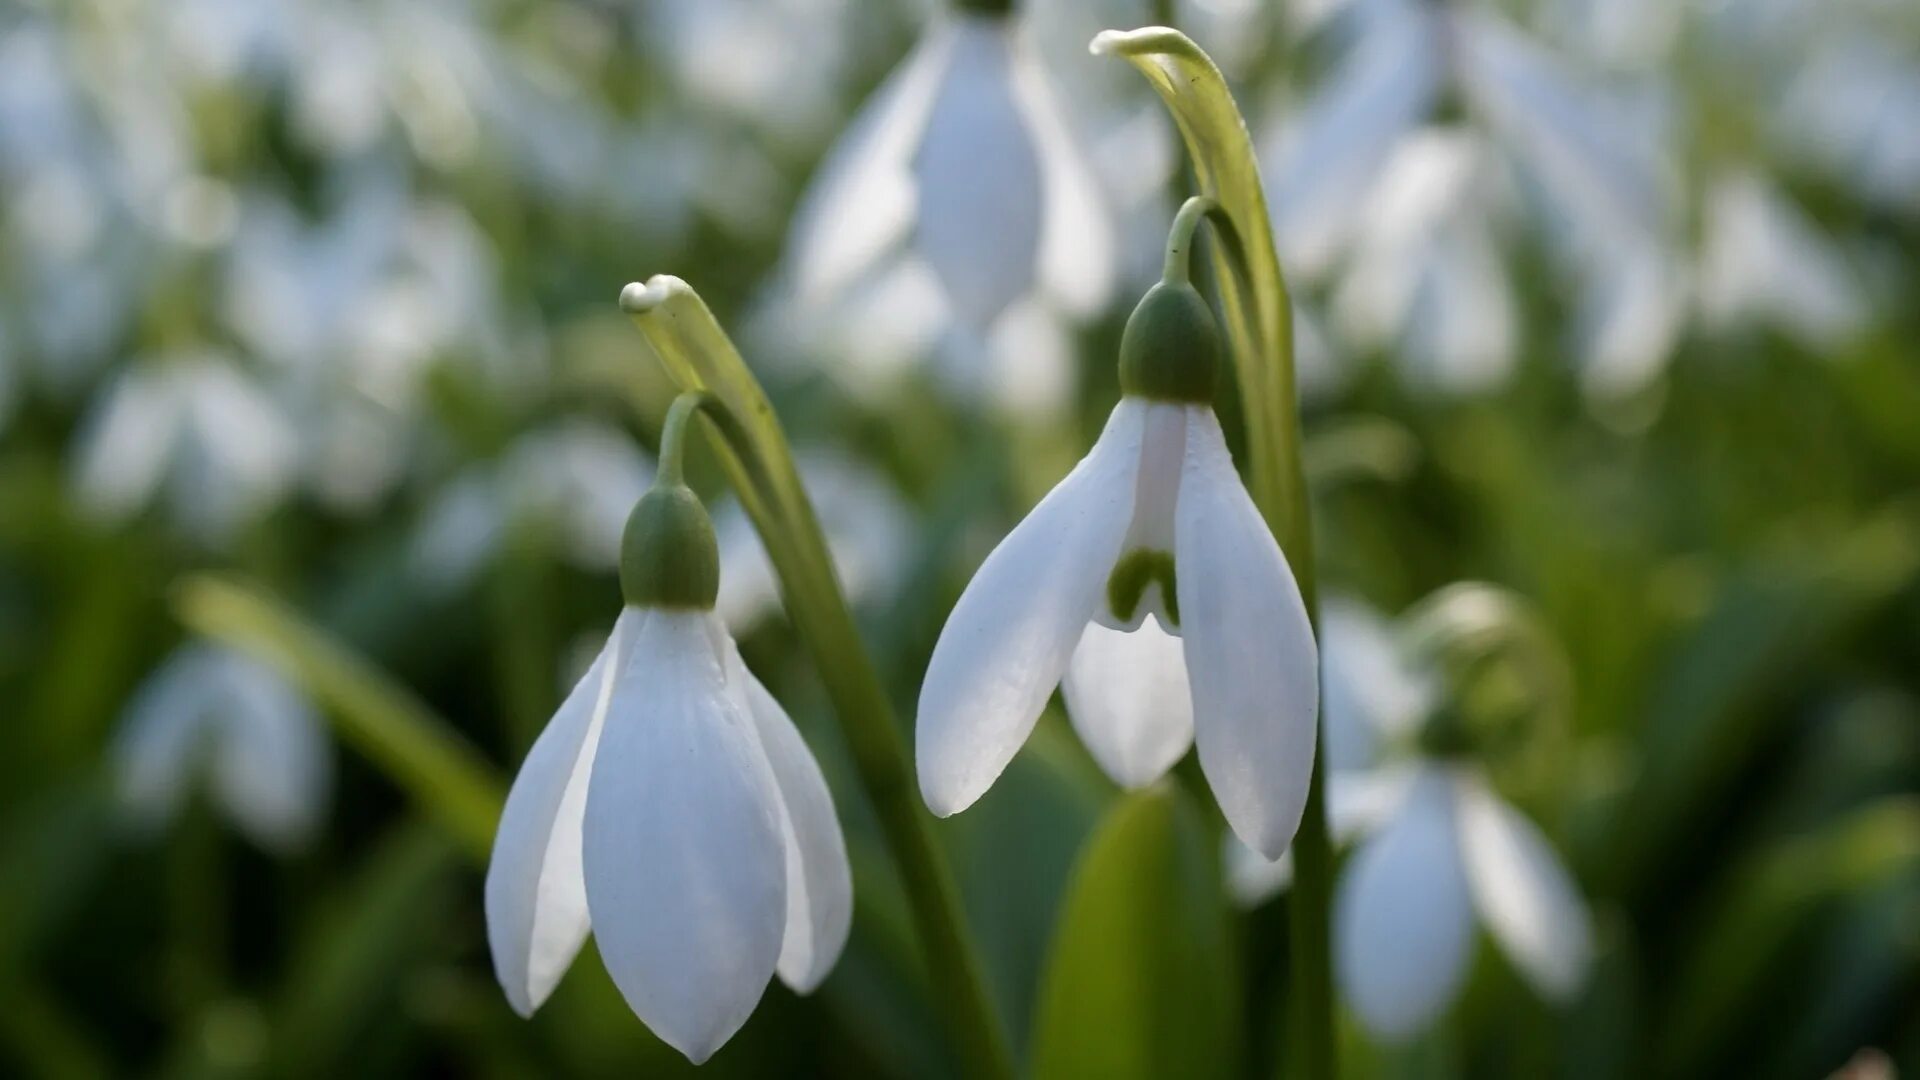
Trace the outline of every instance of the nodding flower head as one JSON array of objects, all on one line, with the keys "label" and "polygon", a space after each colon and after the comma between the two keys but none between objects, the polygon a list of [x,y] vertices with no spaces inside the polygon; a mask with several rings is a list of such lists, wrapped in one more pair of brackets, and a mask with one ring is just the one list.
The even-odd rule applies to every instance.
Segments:
[{"label": "nodding flower head", "polygon": [[810,992],[833,966],[846,940],[851,916],[851,877],[837,815],[819,766],[782,707],[750,672],[713,608],[720,571],[712,527],[697,497],[680,482],[679,451],[685,417],[663,437],[662,479],[635,507],[623,545],[621,575],[626,604],[603,651],[536,741],[509,793],[486,879],[486,913],[495,970],[512,1006],[527,1016],[556,986],[591,928],[608,971],[637,1015],[659,1036],[696,1063],[705,1060],[746,1021],[774,973],[798,992]]},{"label": "nodding flower head", "polygon": [[993,783],[1030,732],[1056,685],[1063,683],[1073,725],[1103,768],[1123,786],[1150,784],[1197,741],[1201,763],[1232,829],[1255,849],[1277,857],[1288,845],[1303,813],[1316,741],[1317,656],[1307,611],[1285,557],[1238,477],[1210,402],[1219,364],[1219,334],[1204,300],[1177,275],[1150,290],[1128,325],[1122,348],[1122,398],[1092,450],[991,553],[957,604],[933,652],[916,721],[918,767],[923,796],[935,814],[949,815],[970,806]]}]

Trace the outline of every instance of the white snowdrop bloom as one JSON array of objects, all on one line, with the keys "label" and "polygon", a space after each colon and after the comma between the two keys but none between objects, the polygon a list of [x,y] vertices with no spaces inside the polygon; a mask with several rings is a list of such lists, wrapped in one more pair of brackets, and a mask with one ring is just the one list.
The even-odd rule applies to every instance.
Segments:
[{"label": "white snowdrop bloom", "polygon": [[436,589],[450,589],[466,583],[493,556],[515,522],[537,521],[555,528],[562,553],[582,569],[601,571],[616,566],[627,514],[653,480],[653,465],[648,455],[624,432],[609,426],[586,421],[571,421],[519,437],[498,462],[468,470],[441,489],[427,508],[413,544],[412,563],[417,574]]},{"label": "white snowdrop bloom", "polygon": [[918,774],[924,799],[936,815],[947,816],[972,805],[1004,770],[1063,678],[1072,721],[1098,762],[1121,784],[1138,787],[1162,775],[1193,741],[1225,817],[1249,846],[1277,858],[1299,825],[1315,750],[1316,651],[1308,616],[1285,557],[1240,481],[1209,403],[1222,346],[1211,313],[1190,284],[1165,282],[1151,289],[1128,323],[1122,346],[1122,398],[1092,450],[989,555],[957,603],[936,645],[921,693],[917,723]]},{"label": "white snowdrop bloom", "polygon": [[1409,1036],[1431,1024],[1455,996],[1467,972],[1476,920],[1486,928],[1517,970],[1543,996],[1564,1002],[1583,984],[1592,957],[1590,918],[1576,885],[1539,829],[1497,795],[1476,768],[1462,764],[1438,762],[1422,766],[1403,786],[1400,801],[1379,829],[1352,855],[1339,884],[1334,907],[1335,969],[1343,994],[1371,1031],[1387,1040]]},{"label": "white snowdrop bloom", "polygon": [[1333,321],[1349,341],[1364,349],[1401,348],[1411,379],[1430,388],[1459,392],[1482,390],[1503,380],[1514,365],[1519,331],[1514,288],[1500,254],[1499,193],[1507,178],[1482,137],[1466,130],[1434,128],[1414,134],[1393,149],[1363,205],[1368,215],[1351,239],[1350,258],[1335,281],[1331,299]]},{"label": "white snowdrop bloom", "polygon": [[1699,273],[1699,304],[1704,322],[1717,331],[1741,322],[1762,322],[1788,332],[1812,349],[1831,348],[1863,329],[1869,315],[1864,284],[1831,239],[1776,187],[1756,172],[1742,171],[1721,176],[1709,189],[1706,201],[1705,237]]},{"label": "white snowdrop bloom", "polygon": [[[869,596],[885,596],[899,579],[912,546],[912,513],[885,477],[855,458],[836,453],[802,450],[796,454],[796,467],[814,505],[847,599],[857,604]],[[750,628],[779,604],[779,586],[774,570],[756,530],[737,502],[730,502],[716,509],[714,521],[722,563],[729,568],[721,582],[715,608],[724,623],[738,633]]]},{"label": "white snowdrop bloom", "polygon": [[328,806],[332,777],[331,748],[309,703],[271,668],[239,652],[215,645],[195,644],[180,648],[143,683],[129,702],[110,753],[117,791],[128,815],[141,830],[157,830],[176,815],[196,783],[205,783],[215,805],[258,845],[276,851],[294,850],[310,839]]},{"label": "white snowdrop bloom", "polygon": [[[1338,327],[1366,348],[1400,344],[1417,374],[1439,388],[1470,391],[1498,383],[1512,367],[1518,319],[1497,230],[1520,211],[1542,211],[1557,251],[1587,295],[1575,350],[1595,389],[1622,388],[1659,370],[1679,329],[1682,303],[1656,303],[1673,291],[1648,286],[1651,268],[1671,273],[1673,183],[1661,162],[1662,116],[1574,82],[1551,52],[1491,12],[1463,4],[1430,4],[1413,0],[1357,0],[1342,7],[1349,46],[1325,87],[1262,139],[1278,243],[1287,264],[1304,281],[1333,280]],[[1450,93],[1467,108],[1461,122],[1436,124]]]},{"label": "white snowdrop bloom", "polygon": [[232,364],[214,355],[188,355],[162,358],[129,366],[93,408],[83,424],[74,453],[74,487],[83,508],[108,521],[126,518],[163,495],[177,524],[203,542],[219,544],[249,518],[270,508],[290,487],[297,464],[297,448],[289,420],[269,396]]},{"label": "white snowdrop bloom", "polygon": [[802,335],[830,353],[862,336],[857,317],[869,292],[898,293],[901,279],[932,287],[933,302],[887,312],[895,341],[935,340],[959,354],[963,366],[986,368],[1006,345],[994,339],[1007,318],[1080,318],[1099,312],[1111,297],[1116,243],[1104,196],[1013,16],[961,11],[936,15],[917,46],[866,106],[824,162],[800,205],[789,239],[783,296]]},{"label": "white snowdrop bloom", "polygon": [[704,511],[671,468],[635,508],[623,558],[622,581],[627,602],[602,652],[536,741],[509,792],[485,883],[485,910],[495,971],[514,1010],[527,1016],[549,996],[591,929],[604,964],[632,1009],[655,1034],[697,1063],[709,1057],[747,1020],[773,974],[802,994],[816,987],[839,957],[851,922],[851,877],[837,815],[816,761],[780,705],[748,670],[714,609],[719,555]]}]

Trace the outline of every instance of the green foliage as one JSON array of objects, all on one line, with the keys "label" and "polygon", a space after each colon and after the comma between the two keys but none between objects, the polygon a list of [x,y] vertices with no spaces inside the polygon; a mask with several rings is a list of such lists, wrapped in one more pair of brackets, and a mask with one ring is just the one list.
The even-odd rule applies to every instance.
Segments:
[{"label": "green foliage", "polygon": [[1040,1080],[1151,1078],[1177,1075],[1199,1079],[1238,1076],[1239,1018],[1234,992],[1237,976],[1214,842],[1191,802],[1176,786],[1163,785],[1122,798],[1109,809],[1077,862],[1060,914],[1043,979],[1033,1037],[1033,1075]]}]

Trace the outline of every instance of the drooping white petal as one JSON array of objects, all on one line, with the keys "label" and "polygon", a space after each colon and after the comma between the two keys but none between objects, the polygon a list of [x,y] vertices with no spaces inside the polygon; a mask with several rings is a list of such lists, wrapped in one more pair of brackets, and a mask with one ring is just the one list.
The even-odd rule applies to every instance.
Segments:
[{"label": "drooping white petal", "polygon": [[1209,406],[1189,406],[1188,444],[1176,511],[1175,563],[1184,653],[1192,688],[1194,725],[1201,763],[1228,823],[1248,845],[1272,859],[1283,853],[1297,828],[1305,802],[1315,749],[1318,697],[1317,652],[1306,609],[1285,558],[1236,473],[1218,422]]},{"label": "drooping white petal", "polygon": [[512,1007],[522,1016],[529,1016],[546,999],[573,960],[590,929],[581,859],[581,832],[589,782],[611,694],[645,613],[629,607],[621,613],[604,648],[534,743],[509,792],[499,824],[485,882],[485,909],[494,970]]},{"label": "drooping white petal", "polygon": [[149,499],[162,479],[180,430],[184,409],[176,384],[165,374],[135,368],[122,375],[86,419],[72,457],[75,463],[73,481],[83,508],[103,518],[117,519],[135,511]]},{"label": "drooping white petal", "polygon": [[312,837],[327,806],[332,782],[331,749],[313,709],[278,673],[258,662],[236,658],[228,673],[224,712],[211,762],[211,788],[230,817],[261,846],[282,852],[297,849]]},{"label": "drooping white petal", "polygon": [[1452,21],[1462,58],[1463,88],[1570,219],[1589,241],[1603,245],[1622,239],[1640,240],[1659,230],[1665,210],[1658,142],[1630,121],[1630,115],[1569,80],[1554,55],[1496,16],[1477,11]]},{"label": "drooping white petal", "polygon": [[916,760],[923,797],[934,814],[945,817],[971,805],[992,784],[1030,733],[1101,598],[1131,513],[1146,404],[1123,398],[1092,450],[989,555],[958,601],[936,645],[922,687],[916,725]]},{"label": "drooping white petal", "polygon": [[1193,739],[1192,701],[1180,639],[1165,632],[1156,619],[1148,618],[1132,633],[1113,630],[1094,622],[1088,624],[1061,683],[1071,723],[1097,762],[1116,783],[1129,788],[1140,788],[1158,779],[1183,755]]},{"label": "drooping white petal", "polygon": [[1097,313],[1109,300],[1113,291],[1117,239],[1105,196],[1078,145],[1053,92],[1030,49],[1014,52],[1011,74],[1014,95],[1029,128],[1038,153],[1043,209],[1038,271],[1041,286],[1066,312],[1083,318]]},{"label": "drooping white petal", "polygon": [[[1362,772],[1331,772],[1325,777],[1327,796],[1326,809],[1330,839],[1337,846],[1379,830],[1398,812],[1412,788],[1418,771],[1404,766],[1389,766]],[[1276,860],[1258,854],[1229,832],[1226,841],[1225,864],[1230,895],[1243,907],[1252,908],[1290,886],[1293,872],[1291,849]]]},{"label": "drooping white petal", "polygon": [[1366,207],[1356,194],[1368,190],[1398,141],[1430,111],[1439,94],[1444,68],[1433,16],[1415,4],[1379,5],[1350,57],[1292,125],[1273,139],[1277,151],[1267,154],[1277,237],[1289,264],[1310,275],[1323,270]]},{"label": "drooping white petal", "polygon": [[833,967],[846,943],[852,915],[852,881],[843,835],[829,789],[815,758],[781,705],[745,665],[725,627],[716,621],[708,631],[725,651],[729,683],[743,696],[779,790],[782,804],[786,860],[787,909],[783,943],[776,971],[795,992],[810,993]]},{"label": "drooping white petal", "polygon": [[1007,306],[1033,288],[1037,274],[1042,220],[1041,171],[1033,136],[1015,98],[1011,72],[1014,46],[1012,23],[1002,17],[956,16],[951,61],[934,100],[912,168],[918,194],[915,230],[917,249],[937,273],[958,315],[983,333]]},{"label": "drooping white petal", "polygon": [[1460,847],[1473,898],[1488,929],[1523,975],[1544,995],[1563,1000],[1584,981],[1591,955],[1591,933],[1587,911],[1575,884],[1545,838],[1533,824],[1497,796],[1478,775],[1458,779]]},{"label": "drooping white petal", "polygon": [[629,1005],[655,1034],[697,1064],[711,1055],[745,1022],[764,991],[780,957],[786,922],[786,856],[779,791],[749,715],[727,688],[721,661],[708,634],[707,613],[654,609],[647,613],[613,689],[588,789],[581,844],[587,902],[601,959]]},{"label": "drooping white petal", "polygon": [[1705,321],[1717,330],[1744,319],[1763,320],[1788,331],[1813,348],[1833,348],[1861,329],[1868,317],[1860,281],[1840,249],[1811,219],[1772,183],[1754,172],[1736,172],[1716,180],[1707,196],[1705,249],[1701,257],[1699,300]]},{"label": "drooping white petal", "polygon": [[818,171],[798,209],[787,244],[794,287],[803,299],[817,301],[866,276],[875,263],[910,234],[916,199],[911,163],[953,50],[953,28],[937,22],[867,104]]},{"label": "drooping white petal", "polygon": [[1465,973],[1472,940],[1473,912],[1459,847],[1451,780],[1443,772],[1431,770],[1421,773],[1393,821],[1354,855],[1339,885],[1335,901],[1334,939],[1336,971],[1343,995],[1373,1032],[1384,1038],[1403,1038],[1427,1026],[1450,1001]]},{"label": "drooping white petal", "polygon": [[129,703],[111,749],[116,794],[133,825],[143,832],[156,830],[177,814],[192,780],[197,757],[214,728],[208,707],[208,694],[220,662],[217,650],[211,646],[183,646],[140,685]]}]

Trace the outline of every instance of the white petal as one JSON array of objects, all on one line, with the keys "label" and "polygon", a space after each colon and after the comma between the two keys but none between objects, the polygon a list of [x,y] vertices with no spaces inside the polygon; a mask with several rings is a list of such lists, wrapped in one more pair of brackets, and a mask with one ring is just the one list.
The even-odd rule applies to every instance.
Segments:
[{"label": "white petal", "polygon": [[786,853],[787,908],[783,944],[776,971],[798,993],[810,993],[833,967],[847,939],[852,915],[852,880],[843,835],[828,786],[813,755],[785,711],[745,665],[725,628],[717,625],[709,629],[724,645],[730,684],[742,692],[781,795]]},{"label": "white petal", "polygon": [[73,481],[83,508],[103,519],[117,519],[135,511],[152,496],[171,457],[185,411],[173,381],[137,367],[124,374],[88,416],[73,454],[75,465]]},{"label": "white petal", "polygon": [[1366,203],[1355,196],[1370,187],[1398,141],[1431,109],[1439,91],[1443,70],[1433,20],[1413,4],[1388,8],[1366,30],[1354,52],[1293,125],[1279,137],[1277,153],[1269,155],[1276,233],[1290,266],[1310,275],[1323,268],[1357,223]]},{"label": "white petal", "polygon": [[697,1064],[711,1055],[747,1020],[777,966],[786,922],[785,852],[779,791],[749,717],[727,690],[720,659],[707,633],[707,613],[652,610],[638,630],[629,659],[615,684],[589,785],[582,836],[583,870],[594,933],[604,964],[630,1006],[655,1034]]},{"label": "white petal", "polygon": [[1203,768],[1229,825],[1254,849],[1274,859],[1285,850],[1299,823],[1307,793],[1315,747],[1318,698],[1317,653],[1305,607],[1284,556],[1237,475],[1216,418],[1208,406],[1189,407],[1188,446],[1176,513],[1175,562],[1182,637],[1192,692],[1196,739]]},{"label": "white petal", "polygon": [[274,670],[256,661],[244,660],[229,671],[227,710],[212,762],[212,787],[222,806],[238,825],[262,846],[282,852],[297,849],[312,837],[328,804],[332,778],[331,747],[310,704]]},{"label": "white petal", "polygon": [[1658,229],[1665,211],[1657,145],[1628,122],[1628,115],[1568,79],[1558,58],[1499,18],[1485,12],[1453,19],[1465,90],[1575,224],[1590,241],[1604,245],[1620,239],[1641,239]]},{"label": "white petal", "polygon": [[213,703],[220,679],[219,670],[225,662],[223,650],[208,645],[190,645],[182,647],[140,685],[129,703],[111,751],[116,792],[134,826],[143,832],[160,828],[176,814],[194,777],[196,766],[214,727]]},{"label": "white petal", "polygon": [[1016,48],[1011,73],[1014,94],[1032,134],[1041,175],[1043,216],[1038,257],[1040,281],[1048,295],[1074,316],[1087,317],[1097,313],[1111,298],[1114,284],[1116,235],[1106,200],[1031,49]]},{"label": "white petal", "polygon": [[916,755],[922,796],[934,814],[945,817],[971,805],[992,784],[1030,733],[1101,598],[1131,513],[1145,407],[1141,402],[1123,398],[1092,450],[989,555],[958,601],[936,645],[922,687],[916,725]]},{"label": "white petal", "polygon": [[1591,954],[1591,933],[1586,909],[1577,888],[1546,839],[1533,824],[1498,797],[1478,776],[1459,779],[1460,842],[1472,895],[1490,932],[1527,979],[1543,994],[1564,1000],[1584,981]]},{"label": "white petal", "polygon": [[1337,974],[1345,997],[1375,1034],[1389,1038],[1407,1037],[1430,1023],[1452,998],[1464,976],[1472,942],[1473,914],[1458,843],[1450,778],[1435,770],[1421,774],[1396,819],[1355,854],[1341,880],[1335,902],[1335,957]]},{"label": "white petal", "polygon": [[911,163],[953,48],[953,31],[944,23],[935,23],[906,60],[868,102],[820,168],[798,208],[788,243],[794,287],[803,299],[819,300],[863,277],[886,252],[905,240],[911,227],[915,200]]},{"label": "white petal", "polygon": [[963,16],[956,19],[951,63],[936,95],[912,169],[919,194],[915,235],[917,247],[937,273],[957,313],[982,333],[1009,304],[1034,288],[1042,223],[1040,166],[1032,134],[1016,101],[1011,77],[1012,53],[1010,20]]},{"label": "white petal", "polygon": [[485,880],[485,907],[490,948],[497,976],[512,1007],[523,1016],[530,1015],[546,999],[573,960],[590,929],[581,861],[581,832],[589,780],[612,690],[644,615],[639,609],[627,608],[620,615],[605,647],[534,743],[508,794]]},{"label": "white petal", "polygon": [[1142,787],[1160,778],[1185,752],[1193,737],[1192,701],[1180,639],[1165,632],[1151,617],[1130,634],[1089,622],[1061,683],[1071,722],[1096,760],[1116,783],[1129,788]]},{"label": "white petal", "polygon": [[[1326,810],[1330,837],[1336,847],[1381,829],[1403,805],[1418,773],[1405,767],[1390,767],[1361,772],[1330,772],[1325,779],[1327,790]],[[1292,850],[1273,861],[1252,850],[1230,832],[1225,843],[1228,889],[1238,904],[1251,909],[1288,887],[1292,878]]]}]

